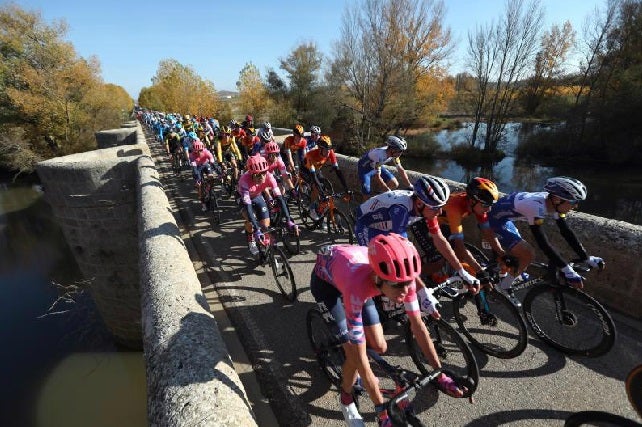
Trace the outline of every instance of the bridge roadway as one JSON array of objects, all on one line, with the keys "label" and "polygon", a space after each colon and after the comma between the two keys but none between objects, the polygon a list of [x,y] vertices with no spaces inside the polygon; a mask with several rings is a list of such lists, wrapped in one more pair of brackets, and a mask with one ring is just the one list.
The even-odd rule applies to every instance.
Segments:
[{"label": "bridge roadway", "polygon": [[[178,220],[185,233],[184,238],[188,246],[197,248],[194,257],[199,257],[204,266],[199,275],[205,285],[203,290],[213,309],[221,302],[235,329],[221,330],[225,338],[237,333],[250,360],[264,396],[269,402],[280,425],[342,426],[343,422],[335,390],[331,390],[313,358],[307,339],[305,323],[306,311],[314,305],[308,282],[316,248],[323,243],[323,234],[318,231],[303,233],[302,247],[305,252],[290,259],[300,294],[297,303],[287,303],[281,296],[267,267],[257,267],[247,249],[239,215],[229,199],[223,201],[222,225],[216,225],[200,211],[200,205],[196,201],[190,172],[184,171],[180,180],[173,176],[167,159],[153,138],[148,138],[165,189]],[[516,359],[501,360],[476,352],[482,378],[473,405],[462,399],[452,399],[430,388],[421,394],[420,416],[427,426],[560,426],[570,413],[581,410],[603,410],[637,419],[626,397],[622,381],[631,368],[642,361],[642,323],[614,314],[619,334],[616,346],[608,355],[595,359],[569,358],[547,346],[531,335],[526,351]],[[367,398],[362,402],[362,414],[369,425],[376,425],[372,405]],[[273,421],[256,410],[259,425],[274,425]],[[392,357],[394,363],[408,363],[410,358]],[[392,337],[391,353],[396,355],[397,341]],[[238,372],[244,382],[251,376],[247,373]],[[252,397],[255,409],[260,407],[258,399]],[[235,363],[240,361],[232,350]]]}]

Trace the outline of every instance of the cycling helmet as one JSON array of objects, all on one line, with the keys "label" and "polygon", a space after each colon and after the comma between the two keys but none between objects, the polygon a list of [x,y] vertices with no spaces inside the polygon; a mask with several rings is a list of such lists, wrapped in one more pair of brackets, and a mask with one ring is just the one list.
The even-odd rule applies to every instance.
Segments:
[{"label": "cycling helmet", "polygon": [[420,258],[416,249],[410,241],[403,237],[395,233],[385,235],[379,235],[370,240],[368,247],[368,254],[369,264],[377,276],[384,280],[395,282],[403,282],[414,280],[421,272],[421,265]]},{"label": "cycling helmet", "polygon": [[193,131],[190,131],[187,136],[192,139],[194,140],[198,139],[198,138],[197,134]]},{"label": "cycling helmet", "polygon": [[238,126],[237,120],[233,119],[231,121],[230,119],[229,126],[233,128],[234,127]]},{"label": "cycling helmet", "polygon": [[440,178],[428,175],[424,175],[415,182],[413,186],[414,191],[421,201],[432,207],[440,207],[446,204],[450,195],[450,190],[447,184]]},{"label": "cycling helmet", "polygon": [[397,136],[392,135],[387,137],[386,143],[388,147],[401,151],[405,151],[407,148],[407,143],[404,138]]},{"label": "cycling helmet", "polygon": [[311,134],[321,134],[321,130],[319,126],[311,126],[310,131]]},{"label": "cycling helmet", "polygon": [[330,149],[332,148],[332,144],[330,136],[324,135],[323,134],[317,143],[317,145],[321,148]]},{"label": "cycling helmet", "polygon": [[198,139],[196,139],[193,144],[192,147],[194,151],[204,150],[204,144]]},{"label": "cycling helmet", "polygon": [[261,173],[267,171],[269,167],[265,158],[259,155],[249,157],[246,164],[246,168],[250,173],[254,174]]},{"label": "cycling helmet", "polygon": [[560,197],[561,199],[573,201],[585,200],[587,195],[586,186],[578,180],[570,177],[562,176],[558,177],[549,178],[543,188],[550,194]]},{"label": "cycling helmet", "polygon": [[248,122],[253,122],[253,118],[252,116],[248,114],[247,116],[246,114],[245,120]]},{"label": "cycling helmet", "polygon": [[176,123],[175,127],[179,130],[182,129],[182,124],[180,123]]},{"label": "cycling helmet", "polygon": [[467,184],[466,191],[467,195],[472,199],[483,203],[487,205],[492,205],[497,201],[499,196],[496,184],[490,180],[480,177],[475,177]]},{"label": "cycling helmet", "polygon": [[293,131],[294,135],[296,135],[303,136],[304,132],[303,126],[299,124],[298,124],[294,126]]},{"label": "cycling helmet", "polygon": [[273,141],[271,141],[266,144],[265,145],[265,152],[266,154],[270,154],[279,153],[280,151],[280,149],[277,143]]},{"label": "cycling helmet", "polygon": [[263,128],[267,130],[271,130],[272,128],[270,122],[266,122],[268,121],[264,122],[263,127]]},{"label": "cycling helmet", "polygon": [[265,142],[271,141],[273,138],[273,134],[271,129],[261,128],[258,133],[259,138],[260,138]]}]

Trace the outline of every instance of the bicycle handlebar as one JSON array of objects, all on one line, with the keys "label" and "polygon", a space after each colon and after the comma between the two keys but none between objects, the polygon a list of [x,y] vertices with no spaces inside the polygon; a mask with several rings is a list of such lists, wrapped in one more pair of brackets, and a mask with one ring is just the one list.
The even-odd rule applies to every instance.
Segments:
[{"label": "bicycle handlebar", "polygon": [[437,370],[427,375],[419,375],[409,380],[406,386],[401,389],[398,393],[389,399],[386,405],[386,408],[391,419],[395,420],[398,423],[405,423],[404,417],[400,414],[404,411],[399,407],[399,403],[403,400],[409,398],[409,390],[420,390],[437,379],[442,372],[441,370]]}]

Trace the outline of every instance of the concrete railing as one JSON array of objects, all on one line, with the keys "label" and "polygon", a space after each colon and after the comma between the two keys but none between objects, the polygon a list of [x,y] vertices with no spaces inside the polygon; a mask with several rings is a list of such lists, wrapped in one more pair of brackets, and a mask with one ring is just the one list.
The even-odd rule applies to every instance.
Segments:
[{"label": "concrete railing", "polygon": [[143,347],[146,362],[148,421],[150,425],[256,426],[242,383],[234,369],[216,322],[212,316],[160,182],[140,125],[132,121],[120,129],[98,132],[96,136],[99,147],[113,147],[48,160],[39,164],[37,169],[45,189],[45,194],[85,277],[90,280],[90,291],[105,322],[117,340],[133,348]]},{"label": "concrete railing", "polygon": [[[598,274],[588,273],[587,290],[599,300],[614,309],[642,320],[642,264],[639,260],[642,256],[642,226],[591,215],[580,212],[571,212],[568,216],[569,225],[576,233],[589,254],[604,258],[607,264],[607,269]],[[361,189],[357,172],[357,158],[342,155],[338,155],[339,166],[350,188],[356,190]],[[550,241],[571,258],[575,256],[560,236],[556,225],[544,225]],[[479,245],[481,236],[473,221],[464,221],[465,234],[468,240]],[[532,244],[536,246],[526,223],[516,222],[522,236]],[[446,180],[453,191],[463,191],[465,184]],[[335,174],[329,170],[323,174],[335,184],[340,186]],[[412,183],[422,174],[412,171],[407,171]]]}]

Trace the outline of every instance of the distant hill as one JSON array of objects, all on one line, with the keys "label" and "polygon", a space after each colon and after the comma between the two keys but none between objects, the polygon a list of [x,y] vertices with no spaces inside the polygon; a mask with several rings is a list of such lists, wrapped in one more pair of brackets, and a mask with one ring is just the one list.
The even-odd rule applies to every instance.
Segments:
[{"label": "distant hill", "polygon": [[220,97],[223,98],[234,98],[238,96],[238,92],[234,91],[222,90],[217,92]]}]

